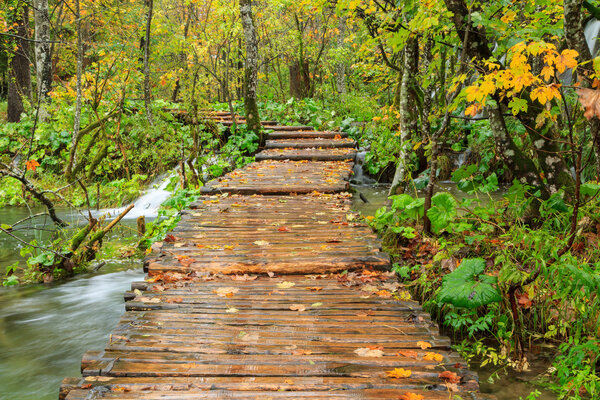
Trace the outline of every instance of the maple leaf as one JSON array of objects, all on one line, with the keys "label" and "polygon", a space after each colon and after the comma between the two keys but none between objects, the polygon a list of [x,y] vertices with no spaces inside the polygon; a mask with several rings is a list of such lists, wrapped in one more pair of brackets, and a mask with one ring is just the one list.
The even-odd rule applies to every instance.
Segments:
[{"label": "maple leaf", "polygon": [[472,104],[465,109],[464,114],[467,116],[471,116],[473,117],[477,115],[479,111],[479,108],[477,104]]},{"label": "maple leaf", "polygon": [[584,115],[588,120],[595,116],[600,119],[600,90],[595,90],[584,88],[577,88],[576,91],[579,97],[579,101],[582,106],[585,110]]},{"label": "maple leaf", "polygon": [[549,81],[554,75],[554,68],[550,66],[546,65],[547,66],[544,66],[540,74],[541,75],[543,76],[546,81]]},{"label": "maple leaf", "polygon": [[418,353],[416,351],[410,350],[406,350],[402,351],[398,351],[398,353],[397,354],[404,357],[416,359],[418,357]]},{"label": "maple leaf", "polygon": [[417,344],[420,348],[424,350],[432,347],[432,345],[430,343],[422,341],[418,341]]},{"label": "maple leaf", "polygon": [[234,287],[221,287],[214,291],[219,297],[231,297],[236,293],[240,290],[239,289]]},{"label": "maple leaf", "polygon": [[343,139],[342,138],[340,134],[336,134],[334,137],[334,141],[335,140]]},{"label": "maple leaf", "polygon": [[400,394],[399,400],[424,400],[424,396],[411,392],[407,392],[401,395]]},{"label": "maple leaf", "polygon": [[292,304],[289,308],[290,310],[295,311],[301,312],[306,310],[306,306],[302,304]]},{"label": "maple leaf", "polygon": [[32,159],[26,162],[26,169],[28,170],[35,171],[38,166],[40,166],[40,165],[37,161]]},{"label": "maple leaf", "polygon": [[438,374],[439,378],[445,380],[446,382],[453,383],[460,383],[461,377],[454,372],[450,371],[444,371]]},{"label": "maple leaf", "polygon": [[382,357],[384,353],[383,354],[382,348],[365,347],[363,348],[358,348],[354,350],[355,355],[356,354],[360,357]]},{"label": "maple leaf", "polygon": [[240,310],[234,307],[230,307],[226,309],[226,313],[236,313]]},{"label": "maple leaf", "polygon": [[427,352],[423,357],[423,360],[427,361],[431,361],[442,362],[444,357],[440,354],[431,352]]},{"label": "maple leaf", "polygon": [[401,368],[395,368],[394,370],[386,371],[387,377],[392,378],[398,379],[401,378],[407,378],[411,376],[413,371]]},{"label": "maple leaf", "polygon": [[380,290],[375,293],[375,294],[380,297],[385,298],[389,298],[393,295],[392,294],[390,291],[386,290]]},{"label": "maple leaf", "polygon": [[556,67],[559,73],[563,73],[567,68],[573,68],[577,67],[577,62],[575,58],[580,54],[577,51],[569,49],[564,49],[556,58]]},{"label": "maple leaf", "polygon": [[278,228],[278,231],[283,232],[289,232],[290,230],[290,228],[288,227],[283,226],[283,227]]},{"label": "maple leaf", "polygon": [[252,242],[258,246],[268,246],[269,244],[269,242],[263,240],[260,240]]}]

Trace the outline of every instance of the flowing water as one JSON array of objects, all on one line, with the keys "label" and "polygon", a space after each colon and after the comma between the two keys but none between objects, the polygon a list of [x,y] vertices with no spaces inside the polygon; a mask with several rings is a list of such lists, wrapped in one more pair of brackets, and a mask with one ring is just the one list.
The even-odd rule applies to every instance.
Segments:
[{"label": "flowing water", "polygon": [[[36,284],[20,287],[0,288],[0,400],[56,399],[61,380],[67,376],[80,376],[79,366],[83,352],[92,349],[102,349],[124,309],[123,293],[130,288],[130,282],[143,278],[141,262],[121,257],[120,252],[135,242],[135,220],[126,220],[110,232],[102,250],[106,263],[97,274],[87,273],[79,275],[68,281],[48,285]],[[56,237],[57,233],[49,220],[43,217],[21,225],[13,234],[26,241],[35,240],[39,243],[46,243]],[[23,245],[15,239],[3,234],[0,237],[0,280],[6,267],[16,261],[25,262],[19,253]],[[17,207],[0,208],[0,224],[12,224],[28,216],[29,209]],[[83,217],[68,209],[58,209],[59,215],[75,227],[84,222]],[[43,210],[32,209],[33,214]]]}]

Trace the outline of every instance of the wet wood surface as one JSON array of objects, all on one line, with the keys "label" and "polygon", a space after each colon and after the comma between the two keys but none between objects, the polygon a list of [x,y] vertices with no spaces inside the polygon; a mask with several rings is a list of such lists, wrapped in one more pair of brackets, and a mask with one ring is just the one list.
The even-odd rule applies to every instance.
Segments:
[{"label": "wet wood surface", "polygon": [[271,132],[268,140],[284,144],[257,154],[258,161],[207,184],[204,195],[183,212],[179,224],[162,242],[154,244],[143,265],[148,276],[125,293],[125,311],[103,350],[86,352],[81,363],[82,378],[65,378],[60,390],[60,399],[385,399],[493,399],[479,392],[477,375],[468,370],[463,360],[450,350],[450,339],[440,335],[436,325],[391,273],[389,256],[381,251],[380,241],[360,216],[351,211],[351,196],[347,191],[355,149],[342,147],[306,146],[307,141],[347,143],[354,148],[354,141],[337,133],[310,131],[298,126]]}]

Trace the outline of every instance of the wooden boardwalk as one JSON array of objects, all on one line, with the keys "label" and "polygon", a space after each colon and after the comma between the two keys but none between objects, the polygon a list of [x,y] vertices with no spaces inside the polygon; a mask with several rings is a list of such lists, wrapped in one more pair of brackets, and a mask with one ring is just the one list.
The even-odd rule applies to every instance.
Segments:
[{"label": "wooden boardwalk", "polygon": [[271,132],[267,149],[257,155],[258,161],[210,183],[205,189],[205,195],[184,212],[177,227],[145,260],[144,267],[148,274],[144,282],[133,282],[131,291],[125,294],[126,311],[103,350],[86,352],[82,361],[82,378],[65,378],[59,394],[62,399],[402,399],[492,399],[479,393],[477,376],[465,368],[464,361],[450,351],[449,339],[439,335],[438,328],[389,272],[390,262],[370,228],[350,210],[351,196],[347,192],[355,144],[343,134],[313,131],[307,127],[288,127]]}]

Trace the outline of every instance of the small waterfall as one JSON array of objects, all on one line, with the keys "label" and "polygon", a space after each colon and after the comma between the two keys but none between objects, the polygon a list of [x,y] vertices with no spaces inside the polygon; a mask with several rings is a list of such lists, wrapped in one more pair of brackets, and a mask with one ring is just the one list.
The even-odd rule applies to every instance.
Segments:
[{"label": "small waterfall", "polygon": [[[128,219],[134,219],[144,215],[147,218],[153,218],[157,216],[160,205],[168,199],[173,193],[167,189],[172,177],[176,175],[173,173],[160,176],[154,180],[144,194],[134,201],[134,208],[123,218]],[[120,214],[125,208],[124,206],[120,208],[110,209],[104,209],[96,212],[97,215],[103,215],[107,214],[112,217]]]},{"label": "small waterfall", "polygon": [[365,163],[365,159],[367,152],[365,149],[360,149],[356,154],[355,159],[355,163],[353,169],[353,175],[350,181],[354,184],[359,185],[371,185],[376,183],[376,180],[372,179],[368,175],[364,173],[363,167]]},{"label": "small waterfall", "polygon": [[471,151],[470,148],[468,148],[463,152],[458,154],[455,163],[456,169],[458,169],[464,165],[466,161],[470,156],[471,155]]},{"label": "small waterfall", "polygon": [[600,49],[600,44],[597,39],[600,34],[600,21],[592,17],[587,23],[584,29],[584,33],[590,52],[594,58]]}]

